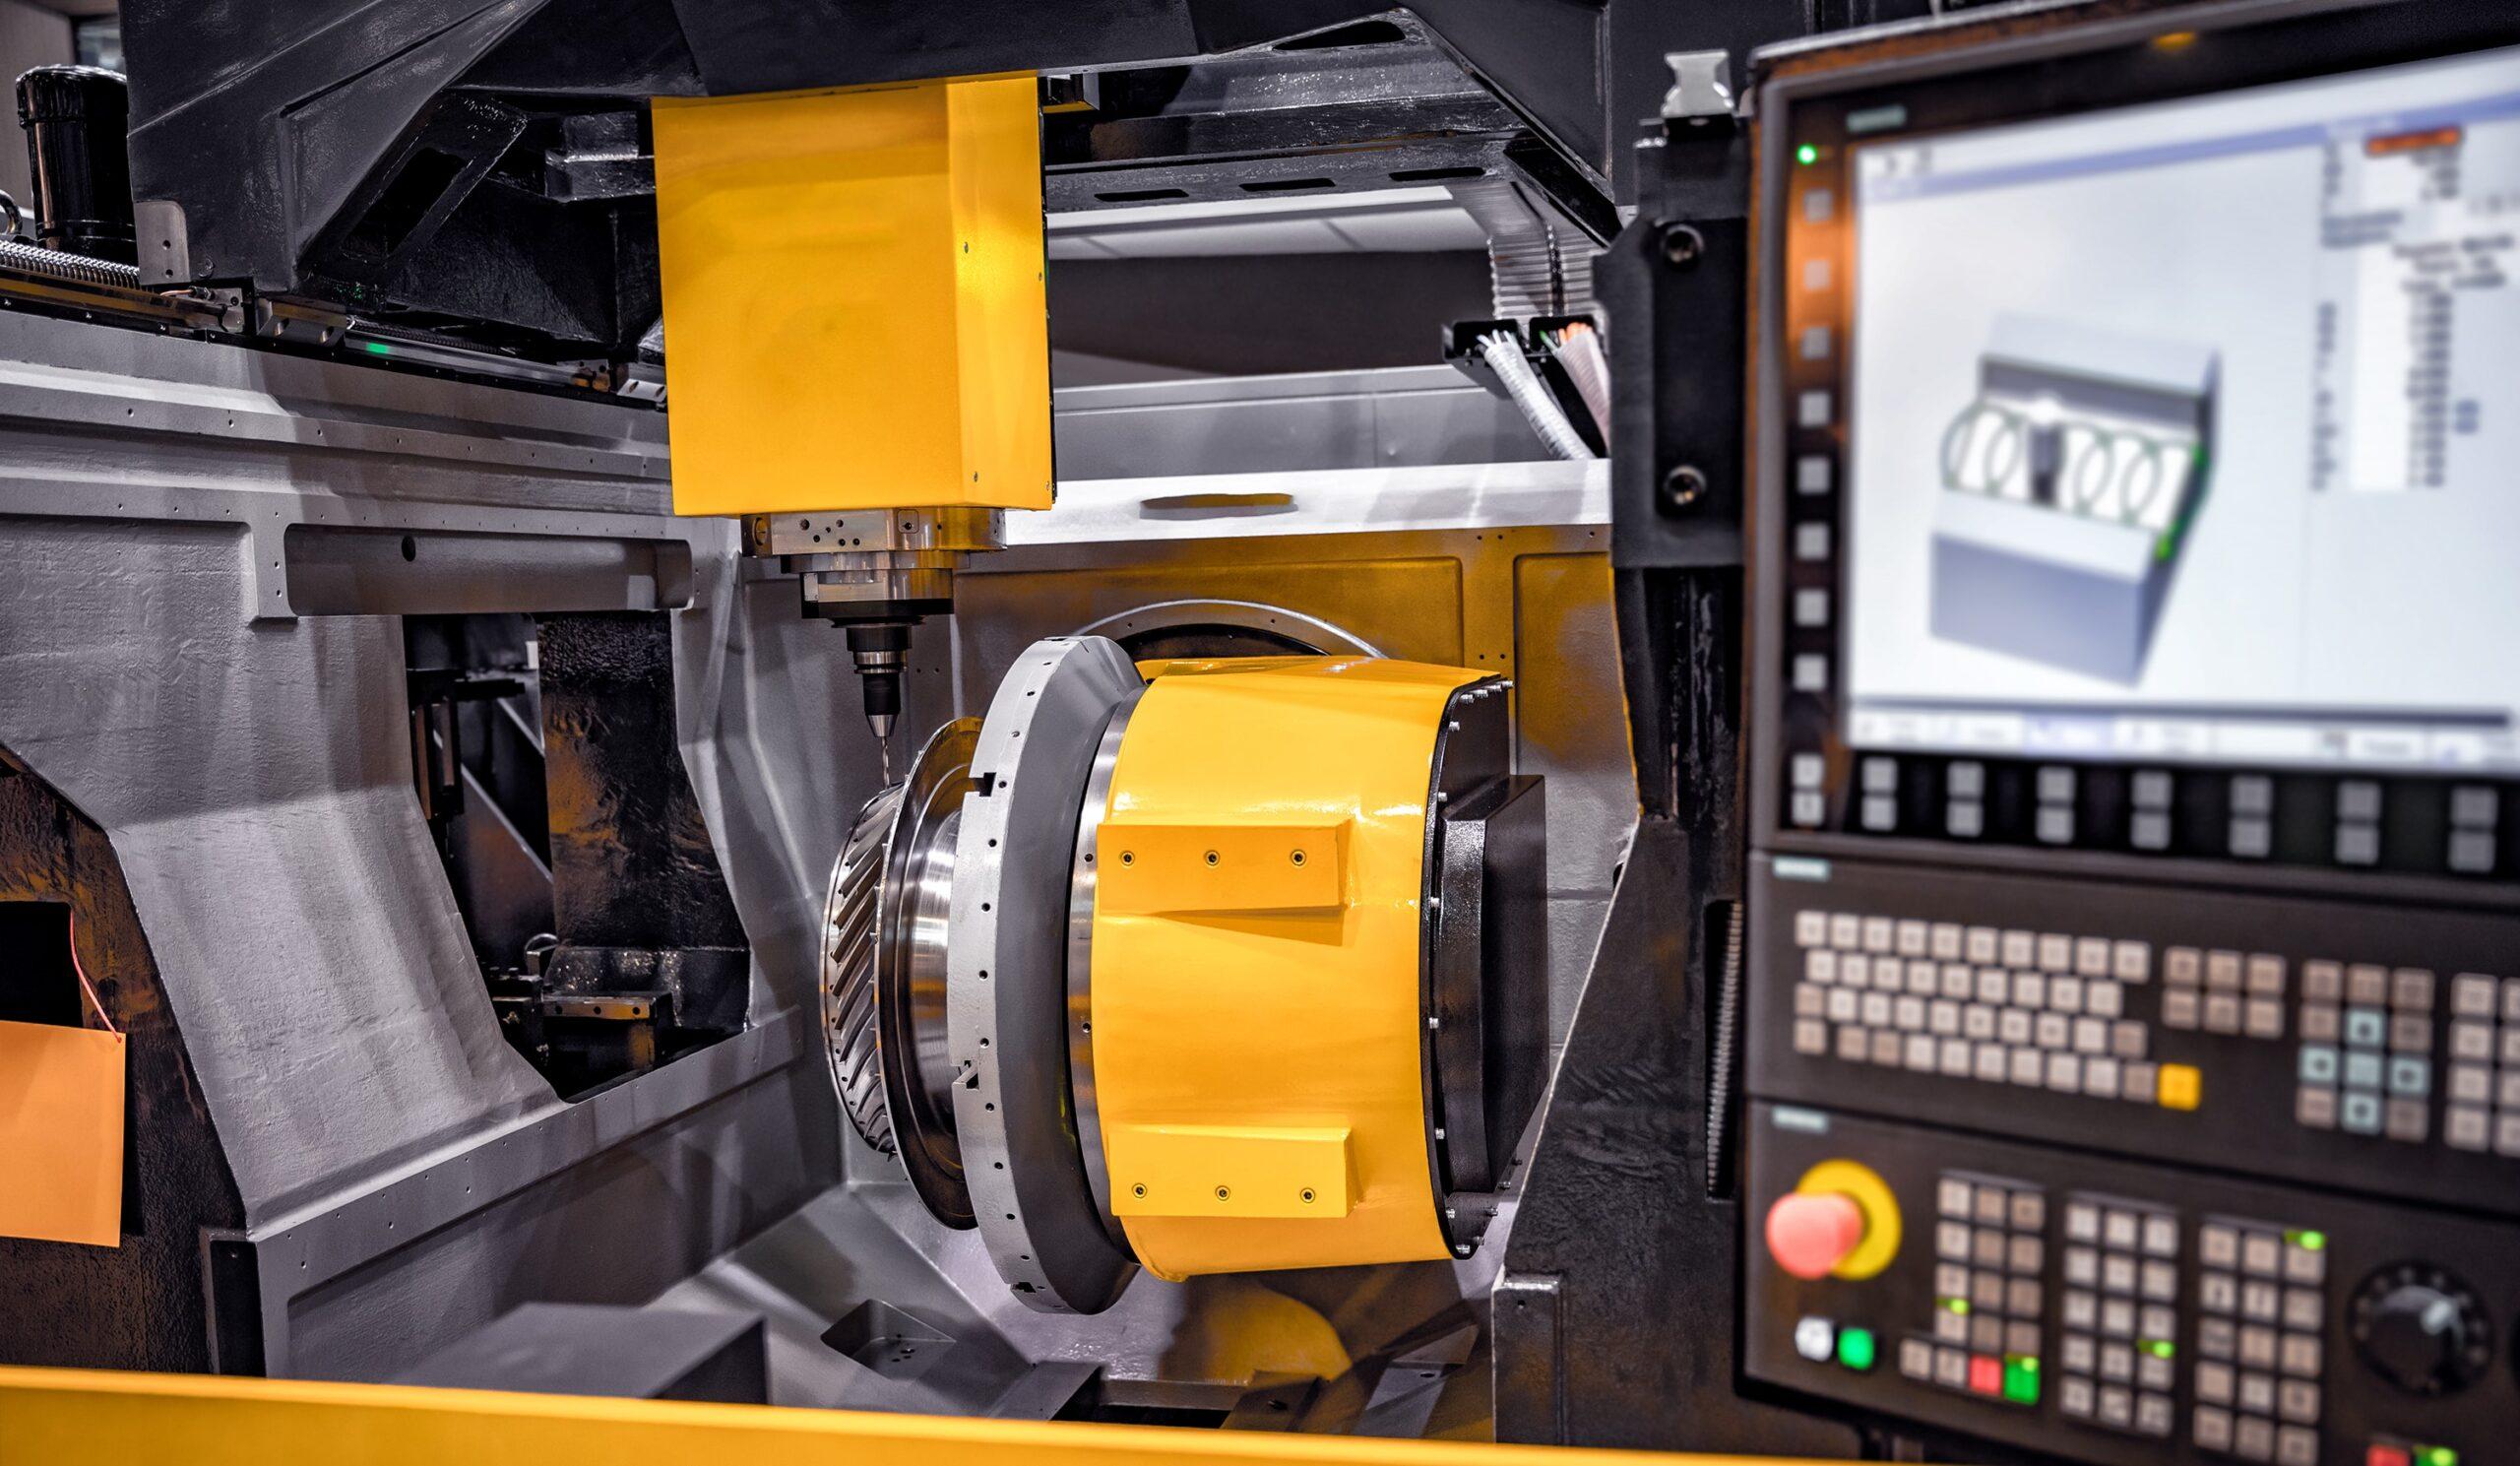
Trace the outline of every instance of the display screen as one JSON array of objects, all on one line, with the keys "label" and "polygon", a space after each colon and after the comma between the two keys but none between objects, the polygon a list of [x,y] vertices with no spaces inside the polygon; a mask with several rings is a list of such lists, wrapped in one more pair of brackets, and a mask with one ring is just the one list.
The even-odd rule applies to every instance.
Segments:
[{"label": "display screen", "polygon": [[1856,747],[2159,762],[2455,770],[2520,766],[2520,49],[2032,123],[1852,144],[1853,242],[1847,525],[1846,734]]}]

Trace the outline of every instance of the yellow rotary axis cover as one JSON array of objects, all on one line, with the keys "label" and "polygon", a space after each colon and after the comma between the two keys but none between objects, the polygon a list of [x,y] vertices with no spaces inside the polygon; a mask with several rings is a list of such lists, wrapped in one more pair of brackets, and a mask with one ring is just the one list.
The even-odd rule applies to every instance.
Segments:
[{"label": "yellow rotary axis cover", "polygon": [[1160,1277],[1449,1257],[1431,1172],[1421,978],[1430,774],[1451,694],[1483,675],[1469,669],[1366,659],[1297,658],[1162,664],[1126,727],[1101,826],[1092,944],[1092,1072],[1112,1208],[1137,1257]]}]

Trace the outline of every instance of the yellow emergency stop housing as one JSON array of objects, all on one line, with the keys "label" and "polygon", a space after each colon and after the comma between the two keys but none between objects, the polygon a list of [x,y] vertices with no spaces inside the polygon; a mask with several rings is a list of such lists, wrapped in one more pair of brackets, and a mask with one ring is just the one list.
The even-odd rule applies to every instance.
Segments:
[{"label": "yellow emergency stop housing", "polygon": [[1544,843],[1540,780],[1510,774],[1505,682],[1477,670],[1352,656],[1134,662],[1113,642],[1084,636],[1037,642],[999,686],[985,717],[941,729],[903,785],[868,803],[835,872],[827,925],[826,1021],[836,1079],[858,1133],[897,1155],[932,1213],[977,1230],[1015,1294],[1037,1307],[1089,1312],[1108,1306],[1138,1267],[1166,1277],[1441,1259],[1469,1254],[1492,1213],[1545,1072]]},{"label": "yellow emergency stop housing", "polygon": [[676,513],[711,515],[925,507],[1047,508],[1053,480],[1038,81],[1027,74],[768,96],[655,99],[653,129]]}]

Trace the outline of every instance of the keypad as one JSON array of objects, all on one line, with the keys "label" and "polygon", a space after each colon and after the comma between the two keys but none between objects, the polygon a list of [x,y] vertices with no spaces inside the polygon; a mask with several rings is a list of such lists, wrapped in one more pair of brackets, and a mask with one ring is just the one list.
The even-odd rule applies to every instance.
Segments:
[{"label": "keypad", "polygon": [[1945,1173],[1939,1178],[1933,1238],[1934,1261],[1933,1312],[1924,1329],[1903,1341],[1900,1354],[1902,1371],[1911,1377],[2021,1407],[2037,1406],[2041,1392],[2041,1331],[2045,1306],[2043,1288],[2048,1211],[2045,1190],[2026,1182],[1964,1173]]},{"label": "keypad", "polygon": [[2075,1192],[2067,1197],[2064,1214],[2057,1398],[2059,1411],[2071,1421],[2156,1438],[2171,1435],[2174,1423],[2174,1387],[2178,1328],[2180,1227],[2174,1212],[2118,1199]]},{"label": "keypad", "polygon": [[1797,1052],[1991,1084],[2005,1084],[2179,1109],[2196,1109],[2200,1078],[2190,1066],[2159,1063],[2151,1049],[2150,1024],[2130,1015],[2130,993],[2153,983],[2153,949],[2144,941],[1806,910],[1796,913],[1794,1047]]},{"label": "keypad", "polygon": [[2191,1384],[2195,1405],[2191,1425],[2192,1439],[2202,1450],[2282,1466],[2316,1466],[2324,1374],[2323,1334],[2327,1307],[2325,1238],[2314,1231],[2224,1218],[2207,1218],[2197,1231],[2197,1318]]},{"label": "keypad", "polygon": [[2289,976],[2287,960],[2281,955],[2174,946],[2164,954],[2161,1021],[2164,1028],[2275,1041],[2285,1037],[2285,998]]},{"label": "keypad", "polygon": [[2443,1138],[2454,1149],[2520,1158],[2520,980],[2464,973],[2450,979],[2448,1047]]},{"label": "keypad", "polygon": [[2436,977],[2430,970],[2313,959],[2301,965],[2296,1117],[2301,1125],[2415,1144],[2429,1138],[2430,1099],[2434,1086]]}]

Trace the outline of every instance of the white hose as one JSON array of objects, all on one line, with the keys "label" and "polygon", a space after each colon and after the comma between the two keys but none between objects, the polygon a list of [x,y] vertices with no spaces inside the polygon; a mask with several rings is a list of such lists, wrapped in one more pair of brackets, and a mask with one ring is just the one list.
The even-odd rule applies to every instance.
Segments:
[{"label": "white hose", "polygon": [[1590,460],[1597,457],[1571,424],[1554,398],[1524,356],[1521,348],[1510,335],[1501,332],[1482,337],[1480,348],[1483,358],[1507,388],[1508,394],[1548,447],[1561,459]]},{"label": "white hose", "polygon": [[1556,354],[1592,416],[1604,440],[1607,441],[1610,419],[1610,402],[1607,364],[1598,332],[1580,325],[1571,327],[1557,338]]}]

